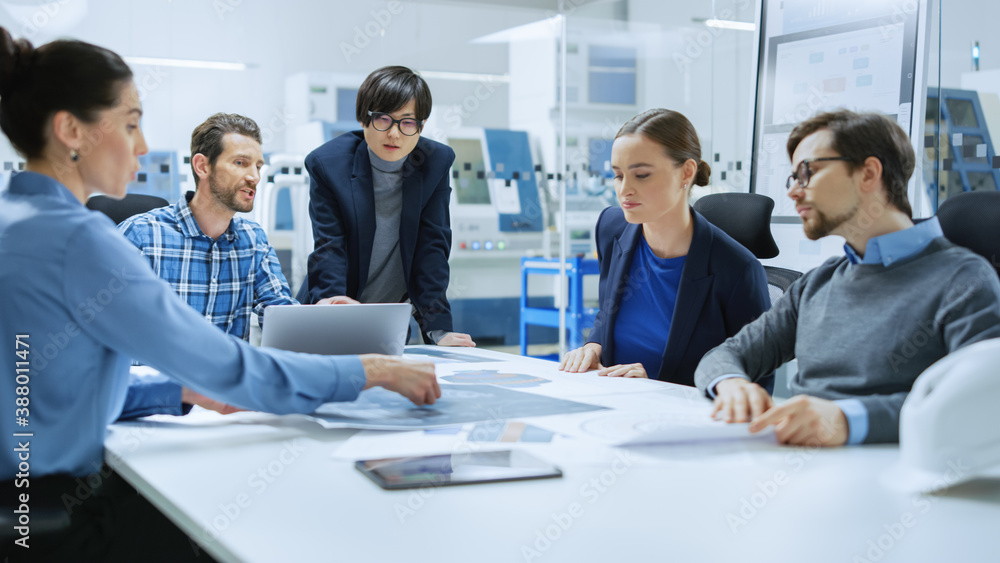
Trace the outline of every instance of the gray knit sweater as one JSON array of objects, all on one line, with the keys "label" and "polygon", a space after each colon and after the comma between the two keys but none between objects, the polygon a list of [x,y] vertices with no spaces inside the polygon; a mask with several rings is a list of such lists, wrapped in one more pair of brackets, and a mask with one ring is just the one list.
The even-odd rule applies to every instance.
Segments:
[{"label": "gray knit sweater", "polygon": [[796,280],[770,310],[702,358],[695,374],[696,385],[703,391],[717,377],[727,374],[747,374],[753,381],[793,358],[798,358],[798,373],[789,384],[792,392],[833,400],[857,397],[869,411],[869,430],[865,443],[897,442],[900,408],[916,377],[935,361],[965,345],[1000,335],[1000,282],[994,269],[981,257],[942,238],[936,238],[921,253],[887,266],[880,264],[850,264],[846,257],[833,258]]},{"label": "gray knit sweater", "polygon": [[369,148],[373,182],[376,226],[367,281],[358,300],[364,303],[398,303],[406,292],[406,283],[404,277],[402,260],[399,249],[402,200],[402,168],[407,158],[392,162],[381,159]]}]

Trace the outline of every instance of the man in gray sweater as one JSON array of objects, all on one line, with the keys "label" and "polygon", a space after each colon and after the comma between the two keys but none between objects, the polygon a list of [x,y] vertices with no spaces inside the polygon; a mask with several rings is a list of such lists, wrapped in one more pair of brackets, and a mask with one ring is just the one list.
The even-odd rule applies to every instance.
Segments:
[{"label": "man in gray sweater", "polygon": [[[915,156],[904,130],[885,116],[841,111],[819,114],[795,127],[786,146],[795,171],[786,184],[808,238],[815,240],[833,234],[846,238],[845,256],[830,259],[795,282],[770,310],[702,358],[695,375],[697,387],[715,400],[715,413],[732,422],[749,422],[753,433],[773,424],[779,442],[789,444],[835,446],[847,444],[898,442],[899,411],[916,377],[935,361],[966,345],[1000,335],[1000,282],[993,267],[981,257],[946,240],[935,217],[914,226],[907,197],[907,182],[914,169]],[[791,359],[798,358],[798,372],[788,385],[796,396],[778,407],[756,381]]]}]

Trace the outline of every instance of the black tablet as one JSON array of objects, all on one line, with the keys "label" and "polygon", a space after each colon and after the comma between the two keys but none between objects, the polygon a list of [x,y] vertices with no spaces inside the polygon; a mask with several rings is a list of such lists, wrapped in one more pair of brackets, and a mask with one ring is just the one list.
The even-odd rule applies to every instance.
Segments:
[{"label": "black tablet", "polygon": [[522,451],[497,451],[462,453],[356,461],[355,467],[385,489],[404,489],[431,486],[443,486],[560,477],[562,473],[559,468]]}]

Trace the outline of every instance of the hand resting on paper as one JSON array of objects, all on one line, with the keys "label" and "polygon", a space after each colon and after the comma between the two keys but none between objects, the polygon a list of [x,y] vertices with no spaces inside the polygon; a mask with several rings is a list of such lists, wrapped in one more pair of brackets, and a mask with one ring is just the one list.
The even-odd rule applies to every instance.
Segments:
[{"label": "hand resting on paper", "polygon": [[837,404],[831,401],[810,396],[799,395],[779,406],[773,407],[752,421],[749,429],[752,434],[772,425],[779,443],[791,445],[818,446],[840,446],[846,444],[849,434],[846,416]]},{"label": "hand resting on paper", "polygon": [[600,370],[597,375],[611,377],[642,378],[649,378],[642,364],[624,364],[612,366],[605,368],[600,362],[602,348],[600,344],[590,342],[579,348],[566,353],[559,365],[558,370],[573,373],[587,372],[596,369]]},{"label": "hand resting on paper", "polygon": [[649,378],[642,363],[635,363],[633,364],[625,364],[613,366],[601,369],[598,374],[600,376],[634,378]]},{"label": "hand resting on paper", "polygon": [[602,348],[600,344],[591,342],[586,344],[582,347],[568,352],[563,356],[558,368],[560,371],[564,371],[572,373],[580,373],[603,368],[600,363],[600,359]]},{"label": "hand resting on paper", "polygon": [[839,446],[846,443],[848,436],[848,426],[845,414],[834,402],[805,395],[799,395],[776,407],[771,398],[763,388],[742,378],[734,377],[719,382],[715,387],[716,395],[712,415],[728,422],[750,422],[749,432],[756,433],[773,424],[776,437],[779,443],[790,445],[823,446]]},{"label": "hand resting on paper", "polygon": [[376,354],[366,354],[360,356],[366,375],[366,381],[365,390],[374,386],[380,386],[388,390],[396,392],[404,396],[417,405],[433,404],[442,395],[436,376],[434,364],[430,362],[413,362]]}]

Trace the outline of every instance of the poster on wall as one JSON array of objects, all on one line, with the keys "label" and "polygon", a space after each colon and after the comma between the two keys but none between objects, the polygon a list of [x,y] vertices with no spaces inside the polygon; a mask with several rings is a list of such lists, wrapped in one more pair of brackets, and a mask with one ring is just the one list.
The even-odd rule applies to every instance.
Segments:
[{"label": "poster on wall", "polygon": [[[882,113],[895,119],[914,140],[915,151],[922,151],[923,101],[925,54],[926,0],[762,0],[757,34],[757,79],[752,144],[754,151],[751,174],[751,191],[766,195],[775,200],[773,223],[798,223],[793,202],[786,195],[786,181],[792,170],[785,146],[789,135],[796,124],[820,112],[841,108]],[[911,202],[915,193],[911,182]]]}]

